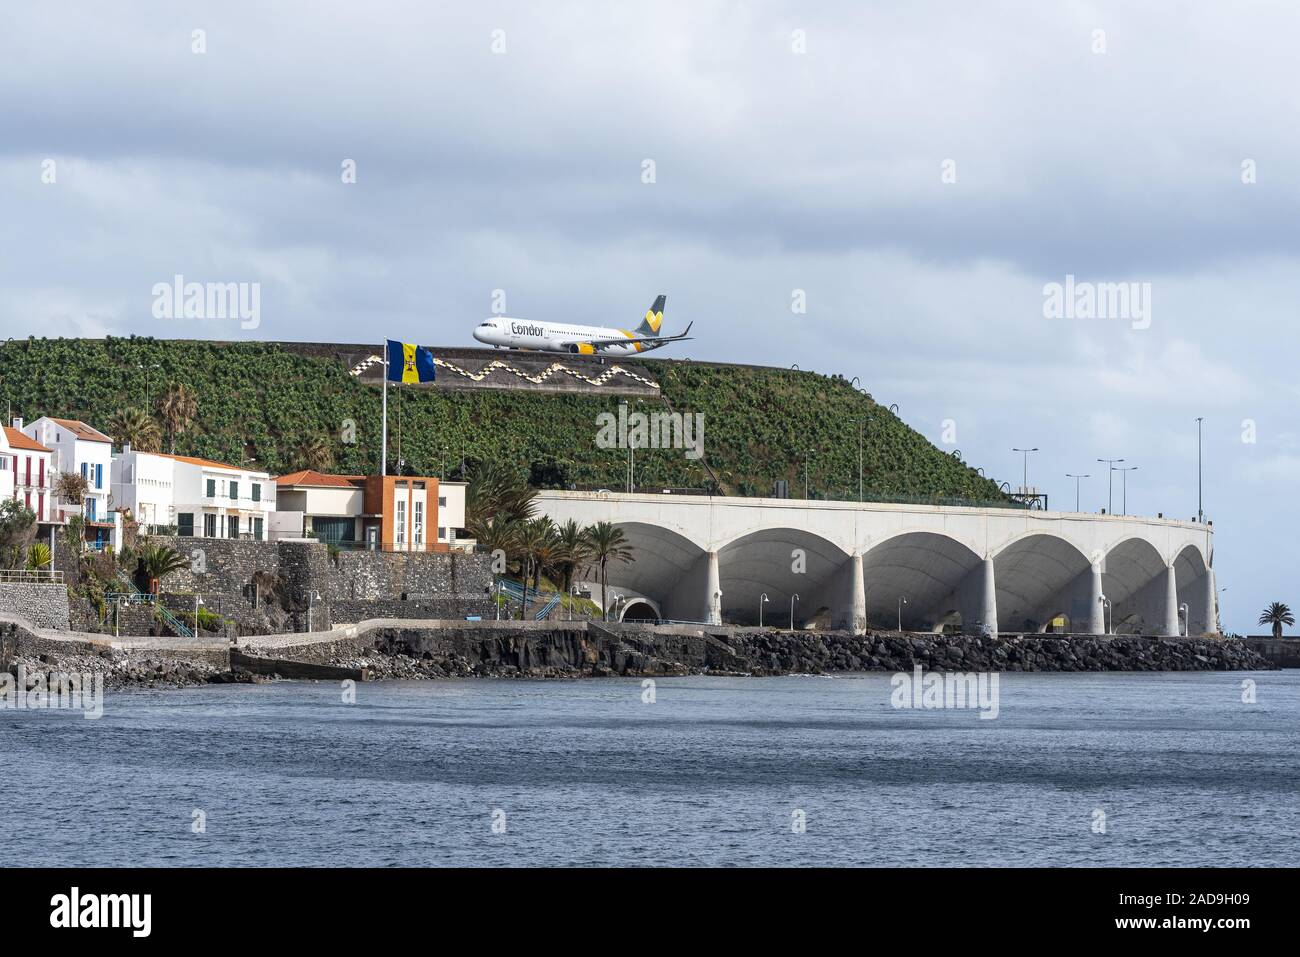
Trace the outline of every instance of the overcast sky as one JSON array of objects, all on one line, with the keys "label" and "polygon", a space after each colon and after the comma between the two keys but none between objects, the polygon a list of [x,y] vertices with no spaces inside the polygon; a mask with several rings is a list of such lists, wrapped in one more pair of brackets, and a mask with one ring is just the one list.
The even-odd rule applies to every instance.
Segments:
[{"label": "overcast sky", "polygon": [[[464,346],[500,288],[514,317],[630,324],[664,291],[670,332],[693,320],[697,340],[673,353],[854,375],[917,430],[994,476],[1019,484],[1019,446],[1038,446],[1029,475],[1062,508],[1075,503],[1069,472],[1084,473],[1082,508],[1106,506],[1105,455],[1130,462],[1129,511],[1192,517],[1197,507],[1196,416],[1205,416],[1205,506],[1216,527],[1216,564],[1227,628],[1245,633],[1268,600],[1300,604],[1297,310],[1300,305],[1300,137],[1295,90],[1300,11],[1293,3],[860,3],[523,3],[47,2],[0,7],[0,336],[138,334],[177,338],[353,340],[388,337]],[[192,280],[261,283],[261,324],[152,318],[152,286],[179,273]],[[1150,321],[1044,317],[1044,284],[1077,281],[1150,283]],[[344,161],[356,162],[356,183],[343,183]],[[805,291],[807,312],[792,312],[795,290]],[[950,418],[957,441],[941,444]]]}]

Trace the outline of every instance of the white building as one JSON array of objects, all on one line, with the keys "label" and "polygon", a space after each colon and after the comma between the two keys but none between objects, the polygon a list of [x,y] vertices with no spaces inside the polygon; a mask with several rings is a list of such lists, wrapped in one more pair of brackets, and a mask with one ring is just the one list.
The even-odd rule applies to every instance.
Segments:
[{"label": "white building", "polygon": [[174,526],[180,536],[268,540],[270,517],[276,507],[276,486],[267,473],[193,457],[133,450],[125,444],[122,452],[112,460],[112,493],[116,508],[129,508],[137,521],[146,526]]},{"label": "white building", "polygon": [[472,540],[457,537],[459,532],[464,529],[466,508],[466,482],[440,482],[439,489],[437,541],[454,546],[472,544]]},{"label": "white building", "polygon": [[62,523],[71,515],[81,513],[88,525],[87,534],[103,541],[113,526],[110,505],[112,439],[83,422],[45,416],[21,428],[24,434],[50,450],[54,482],[61,473],[79,474],[86,480],[87,492],[81,508],[56,500],[51,503],[51,520]]},{"label": "white building", "polygon": [[12,497],[36,513],[37,521],[43,523],[53,522],[51,454],[50,450],[21,431],[23,420],[15,417],[13,427],[4,426],[8,449],[5,453],[10,479],[5,485]]},{"label": "white building", "polygon": [[13,452],[9,444],[6,429],[0,427],[0,501],[14,498]]}]

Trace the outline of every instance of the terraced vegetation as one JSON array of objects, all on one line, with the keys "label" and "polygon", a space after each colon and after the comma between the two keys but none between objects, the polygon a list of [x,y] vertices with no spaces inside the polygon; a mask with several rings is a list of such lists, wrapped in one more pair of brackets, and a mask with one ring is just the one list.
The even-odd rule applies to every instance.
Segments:
[{"label": "terraced vegetation", "polygon": [[[376,471],[380,441],[380,392],[351,378],[343,366],[329,359],[303,356],[274,343],[219,343],[131,338],[84,340],[31,338],[0,344],[0,398],[29,421],[43,414],[82,419],[102,429],[142,411],[157,424],[156,439],[168,449],[173,424],[164,417],[164,395],[183,385],[194,393],[194,418],[176,431],[175,451],[281,473],[308,466],[358,474]],[[714,478],[728,494],[771,494],[775,479],[789,480],[791,496],[802,496],[805,451],[811,447],[811,497],[856,499],[858,490],[858,423],[863,423],[866,496],[887,499],[1004,501],[996,485],[951,455],[941,452],[889,411],[844,381],[808,372],[683,362],[636,362],[659,382],[673,410],[705,414],[705,465],[685,458],[680,450],[638,449],[636,483],[643,487],[706,487]],[[389,400],[390,465],[403,457],[406,472],[459,477],[461,459],[527,465],[535,485],[623,488],[627,451],[596,447],[597,414],[617,410],[617,396],[414,389],[393,386]],[[635,411],[665,411],[664,404],[633,399]]]}]

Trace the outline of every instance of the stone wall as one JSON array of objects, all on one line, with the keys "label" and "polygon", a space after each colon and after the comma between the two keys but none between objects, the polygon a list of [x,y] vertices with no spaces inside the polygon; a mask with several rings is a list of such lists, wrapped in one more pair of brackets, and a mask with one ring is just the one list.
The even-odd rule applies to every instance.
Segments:
[{"label": "stone wall", "polygon": [[64,630],[69,628],[70,615],[67,588],[63,583],[0,583],[0,613],[9,613],[25,619],[35,627]]},{"label": "stone wall", "polygon": [[327,599],[356,600],[392,599],[404,596],[427,598],[453,596],[487,596],[490,592],[493,577],[490,568],[490,555],[485,553],[466,554],[461,552],[440,553],[345,551],[337,554],[331,568],[327,570],[322,596]]},{"label": "stone wall", "polygon": [[404,601],[399,599],[347,600],[329,602],[329,611],[332,624],[355,624],[373,618],[453,620],[475,615],[486,619],[495,617],[495,609],[491,598],[452,598],[417,599]]},{"label": "stone wall", "polygon": [[[317,541],[265,542],[177,537],[168,540],[191,564],[167,577],[165,600],[169,608],[192,610],[187,593],[199,592],[210,605],[220,603],[220,613],[233,621],[239,634],[307,631],[310,605],[310,630],[321,630],[335,623],[353,623],[368,617],[459,617],[494,614],[489,596],[492,578],[488,553],[334,551]],[[259,571],[278,578],[277,594],[270,598],[263,592],[258,608],[253,608],[253,577]]]}]

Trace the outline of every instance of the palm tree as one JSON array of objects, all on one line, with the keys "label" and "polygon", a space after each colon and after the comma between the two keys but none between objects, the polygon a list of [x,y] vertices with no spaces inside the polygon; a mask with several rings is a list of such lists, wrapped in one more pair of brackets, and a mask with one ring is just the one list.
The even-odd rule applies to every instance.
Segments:
[{"label": "palm tree", "polygon": [[585,529],[574,520],[570,519],[557,528],[558,553],[555,560],[555,566],[560,576],[563,589],[567,595],[571,592],[573,583],[590,557],[590,548]]},{"label": "palm tree", "polygon": [[109,429],[119,443],[128,444],[135,450],[153,452],[161,451],[161,435],[158,425],[143,409],[131,407],[118,410],[109,418]]},{"label": "palm tree", "polygon": [[1282,625],[1294,626],[1295,619],[1288,605],[1274,601],[1262,612],[1257,624],[1271,624],[1273,638],[1278,639],[1282,638]]},{"label": "palm tree", "polygon": [[152,594],[158,594],[161,589],[161,581],[166,575],[183,568],[189,564],[188,560],[168,546],[147,544],[142,548],[140,559],[149,582],[149,589]]},{"label": "palm tree", "polygon": [[540,591],[540,580],[543,573],[552,574],[561,555],[558,529],[549,517],[542,516],[532,521],[541,526],[540,533],[533,549],[533,583],[534,591]]},{"label": "palm tree", "polygon": [[294,469],[307,469],[320,472],[329,472],[335,466],[335,455],[330,438],[321,432],[303,436],[290,450],[290,459]]},{"label": "palm tree", "polygon": [[533,516],[537,491],[529,485],[522,474],[500,463],[476,463],[470,474],[466,489],[467,529],[473,537],[482,539],[478,532],[480,524],[494,518],[509,522],[525,522]]},{"label": "palm tree", "polygon": [[175,443],[177,434],[187,430],[197,415],[197,401],[194,392],[187,385],[172,383],[158,399],[158,411],[168,431],[171,454],[175,454],[176,448]]},{"label": "palm tree", "polygon": [[527,590],[534,575],[534,569],[537,569],[537,576],[540,580],[541,561],[553,547],[551,543],[554,532],[554,525],[548,517],[545,516],[519,524],[518,545],[518,552],[522,562],[521,580],[524,587],[524,596],[521,604],[520,619],[525,618],[527,607]]},{"label": "palm tree", "polygon": [[50,565],[52,558],[49,546],[43,543],[36,542],[30,545],[27,552],[26,565],[27,569],[41,569]]},{"label": "palm tree", "polygon": [[634,560],[634,554],[621,528],[605,520],[592,525],[586,531],[590,557],[599,565],[601,588],[601,601],[604,620],[608,620],[607,580],[606,575],[607,563],[611,561],[630,562]]}]

